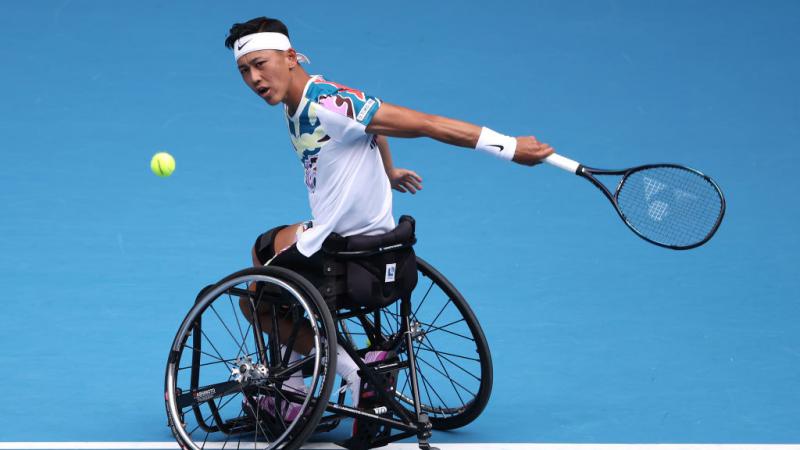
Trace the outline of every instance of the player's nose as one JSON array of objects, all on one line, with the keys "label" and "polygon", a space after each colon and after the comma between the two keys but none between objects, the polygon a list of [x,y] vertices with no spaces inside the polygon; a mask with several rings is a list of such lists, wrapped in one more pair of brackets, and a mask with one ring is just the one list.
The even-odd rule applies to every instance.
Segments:
[{"label": "player's nose", "polygon": [[258,87],[261,82],[263,82],[263,79],[258,71],[253,71],[252,69],[249,73],[250,75],[250,79],[251,83],[254,87]]}]

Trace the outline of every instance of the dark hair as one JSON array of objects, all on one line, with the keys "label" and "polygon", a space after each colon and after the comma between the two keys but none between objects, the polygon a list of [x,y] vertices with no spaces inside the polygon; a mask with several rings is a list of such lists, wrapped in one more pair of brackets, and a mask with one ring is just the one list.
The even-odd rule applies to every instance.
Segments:
[{"label": "dark hair", "polygon": [[289,37],[288,29],[284,23],[277,19],[265,17],[258,17],[243,23],[235,23],[230,29],[229,34],[225,40],[225,46],[231,50],[237,40],[244,36],[260,32],[275,32],[283,34]]}]

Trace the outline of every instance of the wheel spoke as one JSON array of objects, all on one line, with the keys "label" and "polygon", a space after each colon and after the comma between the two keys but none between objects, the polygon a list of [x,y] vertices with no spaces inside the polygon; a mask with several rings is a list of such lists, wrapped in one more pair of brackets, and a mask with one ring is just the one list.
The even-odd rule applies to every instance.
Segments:
[{"label": "wheel spoke", "polygon": [[405,374],[403,386],[401,388],[398,392],[405,392],[405,388],[408,386],[409,380],[409,376],[408,370],[404,370],[404,374]]},{"label": "wheel spoke", "polygon": [[440,351],[428,346],[421,343],[421,348],[426,351],[449,356],[475,362],[480,362],[480,358],[474,358],[455,354],[447,352]]},{"label": "wheel spoke", "polygon": [[451,303],[452,299],[448,298],[448,300],[442,307],[436,316],[425,331],[427,333],[428,330],[432,327],[433,327],[436,322],[449,304]]},{"label": "wheel spoke", "polygon": [[448,330],[430,325],[426,330],[426,334],[430,334],[435,332],[438,331],[442,331],[451,335],[457,336],[457,337],[474,342],[475,340],[471,337]]},{"label": "wheel spoke", "polygon": [[217,354],[220,361],[224,361],[226,359],[224,358],[223,358],[218,350],[211,340],[208,337],[204,331],[200,330],[201,331],[201,335],[206,338],[206,340],[211,346]]},{"label": "wheel spoke", "polygon": [[[246,333],[243,332],[241,326],[239,319],[239,314],[236,309],[233,302],[232,296],[228,292],[227,295],[232,309],[233,315],[236,321],[237,327],[239,331],[245,351],[247,354],[251,353],[247,347],[246,340]],[[249,325],[247,330],[249,333]]]},{"label": "wheel spoke", "polygon": [[426,376],[423,375],[421,370],[418,370],[418,373],[422,379],[423,384],[426,388],[426,392],[428,396],[429,405],[429,409],[434,410],[436,409],[428,391],[428,385],[434,393],[437,398],[438,398],[442,405],[441,409],[449,409],[445,400],[441,398],[438,392],[432,385]]},{"label": "wheel spoke", "polygon": [[[227,364],[235,362],[235,360],[233,359],[227,359],[229,360],[220,361],[216,361],[199,364],[197,367],[200,367],[226,363]],[[187,370],[193,368],[190,366],[186,366],[188,367],[181,367],[176,370],[180,371]],[[256,354],[252,353],[244,356],[253,356]]]},{"label": "wheel spoke", "polygon": [[[421,357],[417,358],[427,365],[432,369],[441,375],[447,378],[449,378],[446,374],[440,371],[435,367],[428,362],[428,361]],[[472,392],[466,387],[456,381],[450,379],[451,384],[459,386],[465,391],[469,393],[474,397],[476,396],[476,393]]]},{"label": "wheel spoke", "polygon": [[184,345],[184,348],[189,349],[193,351],[198,351],[202,354],[214,359],[218,362],[222,362],[222,363],[230,361],[232,360],[226,359],[225,359],[220,356],[219,357],[206,352],[201,349],[197,349],[192,346],[188,345]]},{"label": "wheel spoke", "polygon": [[[438,356],[439,355],[434,353],[436,356],[443,371],[445,372],[446,376],[452,385],[454,382],[448,371],[444,364]],[[460,393],[458,393],[454,385],[453,388],[463,405],[464,401],[462,397],[461,399]],[[418,347],[419,349],[419,344]]]},{"label": "wheel spoke", "polygon": [[210,433],[210,431],[206,431],[206,432],[201,449],[204,448],[207,442],[208,437]]},{"label": "wheel spoke", "polygon": [[[428,403],[432,406],[433,402],[428,388],[430,385],[427,380],[422,369],[419,364],[416,364],[416,371],[418,378],[418,385],[420,377],[428,399]],[[416,362],[419,352],[419,345],[414,350],[414,357]],[[438,398],[438,393],[431,387]],[[410,376],[410,372],[409,370],[408,376]],[[443,402],[441,398],[439,399]]]},{"label": "wheel spoke", "polygon": [[[239,345],[240,350],[242,348],[239,342],[235,336],[233,334],[225,323],[224,321],[217,311],[213,304],[209,306],[210,308],[218,319],[223,327],[231,338],[232,338],[235,344]],[[241,350],[236,354],[237,358],[241,354]]]},{"label": "wheel spoke", "polygon": [[[427,340],[430,347],[430,349],[426,348],[426,350],[434,354],[441,363],[442,358],[447,361],[454,366],[455,366],[467,374],[471,376],[480,382],[480,377],[476,376],[469,371],[445,356],[441,356],[446,354],[442,353],[432,349],[434,348],[426,336],[426,342]],[[441,367],[445,370],[443,362]]]},{"label": "wheel spoke", "polygon": [[417,306],[413,314],[415,316],[416,316],[419,310],[425,302],[428,297],[429,294],[434,285],[434,280],[431,280],[430,285],[429,285],[425,294],[420,302]]}]

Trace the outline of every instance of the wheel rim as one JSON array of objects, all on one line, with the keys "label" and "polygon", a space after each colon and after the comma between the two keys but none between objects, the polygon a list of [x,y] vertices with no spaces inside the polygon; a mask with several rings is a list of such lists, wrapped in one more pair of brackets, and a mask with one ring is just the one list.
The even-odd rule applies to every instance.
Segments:
[{"label": "wheel rim", "polygon": [[[190,448],[199,449],[209,446],[218,446],[221,439],[223,446],[247,443],[247,448],[271,449],[282,445],[302,431],[308,420],[308,412],[323,394],[326,366],[324,358],[328,351],[322,342],[317,310],[293,286],[275,277],[264,275],[244,275],[220,283],[204,295],[191,310],[178,332],[172,346],[166,380],[166,402],[170,422],[182,424],[172,427],[176,437]],[[313,368],[310,378],[304,378],[309,392],[302,396],[302,402],[279,381],[278,373],[287,373],[287,368],[279,358],[270,358],[270,354],[259,355],[252,327],[238,307],[239,297],[231,293],[232,289],[245,290],[253,282],[267,283],[278,287],[289,295],[296,306],[287,308],[286,313],[315,319],[308,321],[314,332],[314,355],[305,359]],[[296,400],[302,413],[290,421],[282,414],[266,417],[260,408],[255,408],[255,420],[247,415],[242,407],[244,398],[254,400],[257,394],[274,396],[273,409],[286,410],[291,400]],[[277,341],[271,333],[262,333],[267,349],[272,348]],[[193,375],[192,364],[200,368],[197,375]],[[187,393],[197,402],[187,404]],[[263,306],[259,298],[254,302],[258,308]],[[201,327],[195,327],[197,317],[201,320]],[[242,367],[248,358],[251,364]],[[199,339],[201,346],[192,345]],[[235,368],[240,372],[234,375]]]},{"label": "wheel rim", "polygon": [[[412,328],[416,333],[413,346],[417,367],[421,409],[427,413],[437,428],[445,428],[461,426],[475,417],[485,406],[491,383],[491,362],[482,333],[477,322],[471,323],[466,319],[465,302],[455,289],[445,284],[440,274],[431,272],[428,266],[421,264],[419,282],[412,296]],[[400,301],[380,311],[382,335],[389,337],[400,333]],[[399,372],[395,393],[397,398],[412,411],[413,405],[409,373],[407,369]],[[366,348],[369,343],[359,319],[347,319],[343,322],[356,348]],[[396,349],[401,360],[406,361],[405,346]],[[375,319],[367,319],[373,325]],[[484,347],[484,352],[479,351],[479,347]]]}]

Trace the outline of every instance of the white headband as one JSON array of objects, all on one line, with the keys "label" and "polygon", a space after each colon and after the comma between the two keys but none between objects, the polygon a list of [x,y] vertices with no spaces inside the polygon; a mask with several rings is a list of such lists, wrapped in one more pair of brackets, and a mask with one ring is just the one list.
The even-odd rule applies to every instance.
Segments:
[{"label": "white headband", "polygon": [[[247,35],[246,35],[235,41],[233,49],[235,60],[246,54],[256,51],[263,50],[276,50],[285,51],[292,48],[291,44],[287,36],[281,33],[273,32],[261,32]],[[297,52],[297,58],[298,62],[311,63],[307,56]]]}]

